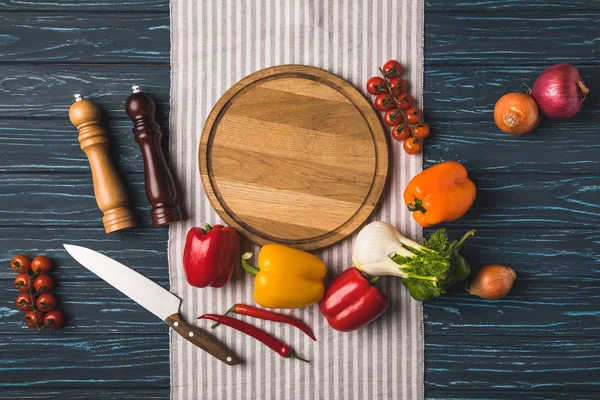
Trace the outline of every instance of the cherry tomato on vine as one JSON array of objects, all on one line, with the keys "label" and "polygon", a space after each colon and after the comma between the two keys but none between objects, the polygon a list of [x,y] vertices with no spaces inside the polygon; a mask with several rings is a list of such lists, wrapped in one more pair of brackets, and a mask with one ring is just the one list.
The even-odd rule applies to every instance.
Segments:
[{"label": "cherry tomato on vine", "polygon": [[406,124],[400,124],[402,125],[395,126],[392,130],[392,136],[395,140],[402,141],[410,137],[411,133],[411,131],[408,125]]},{"label": "cherry tomato on vine", "polygon": [[47,313],[44,317],[43,321],[46,328],[50,329],[54,329],[59,328],[63,326],[65,321],[64,314],[59,311],[55,310]]},{"label": "cherry tomato on vine", "polygon": [[16,289],[22,292],[28,292],[29,288],[29,276],[26,274],[21,274],[17,275],[14,281],[14,285]]},{"label": "cherry tomato on vine", "polygon": [[[24,323],[28,326],[32,328],[37,328],[38,326],[42,326],[44,322],[44,313],[41,311],[37,310],[34,314],[34,311],[29,311],[24,317]],[[36,321],[36,315],[37,317],[37,324]]]},{"label": "cherry tomato on vine", "polygon": [[405,111],[411,108],[413,104],[413,97],[409,94],[405,93],[398,98],[397,99],[401,109]]},{"label": "cherry tomato on vine", "polygon": [[382,69],[385,76],[389,79],[395,78],[400,76],[402,73],[402,67],[400,63],[398,61],[394,60],[389,60],[384,64]]},{"label": "cherry tomato on vine", "polygon": [[420,109],[415,107],[411,108],[406,111],[406,120],[411,124],[416,124],[421,121],[422,117],[422,113]]},{"label": "cherry tomato on vine", "polygon": [[38,309],[44,312],[46,312],[51,311],[55,309],[57,303],[57,299],[56,298],[53,294],[49,293],[42,293],[38,298],[36,301],[36,305]]},{"label": "cherry tomato on vine", "polygon": [[389,80],[389,84],[392,90],[392,94],[397,97],[398,97],[403,93],[406,91],[406,80],[402,78],[393,78]]},{"label": "cherry tomato on vine", "polygon": [[35,272],[45,273],[49,272],[52,268],[52,263],[50,259],[48,257],[44,256],[36,256],[31,262],[31,269]]},{"label": "cherry tomato on vine", "polygon": [[414,137],[410,137],[404,141],[403,146],[404,149],[407,154],[414,155],[420,153],[422,149],[422,146],[420,140]]},{"label": "cherry tomato on vine", "polygon": [[41,275],[34,279],[33,286],[36,292],[38,292],[43,293],[48,292],[53,289],[54,285],[54,281],[53,280],[50,276],[46,275]]},{"label": "cherry tomato on vine", "polygon": [[387,92],[387,87],[386,87],[384,79],[380,77],[371,77],[367,82],[366,84],[367,90],[369,94],[374,95],[378,93],[383,93]]},{"label": "cherry tomato on vine", "polygon": [[395,126],[400,124],[400,123],[404,122],[404,117],[402,113],[397,109],[393,109],[388,111],[387,111],[384,117],[384,121],[387,125],[391,126]]},{"label": "cherry tomato on vine", "polygon": [[377,109],[381,111],[387,111],[393,109],[396,105],[394,101],[389,93],[380,93],[375,97],[374,104]]},{"label": "cherry tomato on vine", "polygon": [[22,273],[26,272],[30,269],[31,263],[31,261],[27,256],[23,255],[17,255],[12,258],[10,263],[11,265],[12,270],[18,273]]},{"label": "cherry tomato on vine", "polygon": [[32,303],[33,305],[32,299],[29,293],[20,293],[17,297],[15,301],[17,309],[21,311],[31,311],[32,309]]},{"label": "cherry tomato on vine", "polygon": [[421,123],[412,128],[414,136],[419,139],[424,139],[429,136],[430,132],[429,124],[425,123]]}]

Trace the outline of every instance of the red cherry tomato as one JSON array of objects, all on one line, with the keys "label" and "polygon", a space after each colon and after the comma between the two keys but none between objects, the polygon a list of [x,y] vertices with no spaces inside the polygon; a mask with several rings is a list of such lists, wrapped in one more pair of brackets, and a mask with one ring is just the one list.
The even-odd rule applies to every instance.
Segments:
[{"label": "red cherry tomato", "polygon": [[384,64],[382,69],[386,78],[390,79],[398,77],[402,74],[402,67],[400,63],[398,61],[394,60],[389,60]]},{"label": "red cherry tomato", "polygon": [[[44,323],[44,313],[41,311],[37,310],[34,314],[34,311],[30,311],[25,315],[24,320],[25,324],[30,327],[32,328],[36,328],[43,325]],[[37,323],[36,320],[36,316],[37,318]]]},{"label": "red cherry tomato", "polygon": [[44,312],[46,312],[54,310],[56,306],[57,300],[55,296],[53,294],[49,293],[44,293],[40,295],[36,301],[36,305],[38,309]]},{"label": "red cherry tomato", "polygon": [[402,141],[410,137],[411,133],[411,131],[408,125],[406,124],[400,124],[402,125],[395,126],[392,130],[392,136],[395,140]]},{"label": "red cherry tomato", "polygon": [[402,110],[405,111],[411,108],[413,104],[413,99],[411,95],[406,93],[405,94],[398,98],[398,102]]},{"label": "red cherry tomato", "polygon": [[412,137],[410,137],[404,141],[403,146],[404,149],[407,154],[414,155],[420,153],[422,149],[422,146],[420,140],[416,138]]},{"label": "red cherry tomato", "polygon": [[46,275],[41,275],[34,279],[33,286],[37,293],[38,292],[43,293],[48,292],[54,288],[54,282],[52,278],[50,276]]},{"label": "red cherry tomato", "polygon": [[17,309],[21,311],[31,311],[32,309],[32,303],[33,305],[32,299],[29,293],[20,293],[17,297],[15,301]]},{"label": "red cherry tomato", "polygon": [[422,113],[420,109],[415,107],[411,108],[406,111],[406,119],[408,123],[412,124],[416,124],[421,121],[422,117]]},{"label": "red cherry tomato", "polygon": [[54,329],[59,328],[63,326],[65,321],[64,314],[59,311],[55,310],[47,313],[44,317],[43,321],[46,328],[50,329]]},{"label": "red cherry tomato", "polygon": [[26,274],[21,274],[17,275],[14,281],[14,285],[16,289],[22,292],[28,292],[29,288],[29,276]]},{"label": "red cherry tomato", "polygon": [[367,82],[366,84],[367,90],[369,94],[374,95],[378,93],[385,93],[387,90],[384,79],[380,77],[371,77]]},{"label": "red cherry tomato", "polygon": [[387,111],[393,109],[396,105],[394,101],[389,93],[380,93],[375,97],[374,104],[377,109],[381,111]]},{"label": "red cherry tomato", "polygon": [[11,266],[12,270],[18,273],[22,273],[26,272],[30,269],[31,263],[30,259],[26,256],[24,255],[15,255],[11,260]]},{"label": "red cherry tomato", "polygon": [[48,257],[44,256],[36,256],[31,262],[31,268],[35,273],[40,272],[40,273],[45,272],[45,273],[49,272],[52,268],[52,263],[51,261]]},{"label": "red cherry tomato", "polygon": [[415,126],[412,128],[414,136],[419,139],[424,139],[429,136],[430,132],[429,124],[425,123],[420,123],[419,125]]},{"label": "red cherry tomato", "polygon": [[389,80],[389,84],[392,89],[392,94],[397,97],[401,96],[400,95],[406,91],[406,80],[402,78],[393,78]]},{"label": "red cherry tomato", "polygon": [[384,121],[387,125],[391,126],[395,126],[400,124],[400,123],[404,122],[404,117],[402,113],[397,109],[393,109],[388,111],[387,111],[384,117]]}]

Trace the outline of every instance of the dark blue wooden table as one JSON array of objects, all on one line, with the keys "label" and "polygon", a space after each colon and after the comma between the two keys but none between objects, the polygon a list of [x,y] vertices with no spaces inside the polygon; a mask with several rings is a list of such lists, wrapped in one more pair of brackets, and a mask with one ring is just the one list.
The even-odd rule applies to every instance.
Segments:
[{"label": "dark blue wooden table", "polygon": [[[505,399],[600,398],[600,151],[598,94],[600,90],[600,1],[554,0],[524,1],[428,0],[426,7],[425,113],[435,132],[427,144],[425,165],[451,159],[465,163],[478,187],[477,201],[467,216],[448,227],[454,235],[474,227],[479,232],[463,249],[476,268],[491,262],[511,265],[520,276],[509,298],[489,303],[460,292],[426,304],[426,394],[428,398]],[[168,327],[79,266],[62,249],[62,242],[87,244],[131,266],[167,287],[167,229],[152,228],[143,186],[142,161],[122,105],[134,82],[156,97],[161,106],[162,125],[168,127],[169,77],[169,5],[167,0],[0,0],[0,261],[0,398],[167,398],[169,394]],[[523,91],[546,66],[563,60],[578,65],[592,92],[579,115],[567,122],[544,120],[535,134],[517,138],[498,133],[492,118],[493,104],[505,91]],[[140,223],[138,229],[105,236],[92,190],[89,166],[66,114],[76,91],[81,91],[102,106],[111,136],[113,155]],[[58,331],[39,334],[23,326],[13,303],[16,294],[7,260],[16,253],[46,254],[57,262],[58,291],[70,324]]]}]

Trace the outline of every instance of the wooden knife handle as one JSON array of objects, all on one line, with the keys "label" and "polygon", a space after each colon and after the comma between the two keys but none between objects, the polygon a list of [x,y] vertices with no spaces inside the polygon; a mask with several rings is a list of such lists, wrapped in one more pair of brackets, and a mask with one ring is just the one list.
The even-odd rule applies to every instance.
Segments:
[{"label": "wooden knife handle", "polygon": [[187,340],[218,359],[229,365],[236,365],[242,363],[242,360],[232,351],[214,337],[204,330],[198,327],[193,326],[184,321],[180,314],[175,313],[168,317],[165,321],[172,329]]}]

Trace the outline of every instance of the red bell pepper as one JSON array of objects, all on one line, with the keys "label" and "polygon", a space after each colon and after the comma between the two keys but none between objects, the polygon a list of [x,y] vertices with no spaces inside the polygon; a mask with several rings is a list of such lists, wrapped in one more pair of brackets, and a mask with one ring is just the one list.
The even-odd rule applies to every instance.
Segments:
[{"label": "red bell pepper", "polygon": [[349,268],[336,277],[326,292],[320,303],[320,310],[325,317],[332,328],[339,331],[346,332],[355,330],[371,322],[381,315],[387,309],[389,302],[387,296],[372,285],[379,278],[377,277],[370,281],[365,278],[357,268]]},{"label": "red bell pepper", "polygon": [[209,286],[218,288],[224,286],[231,278],[236,263],[239,243],[237,233],[234,229],[220,225],[212,225],[206,224],[205,230],[194,226],[187,234],[183,257],[183,265],[187,280],[190,285],[201,288]]}]

